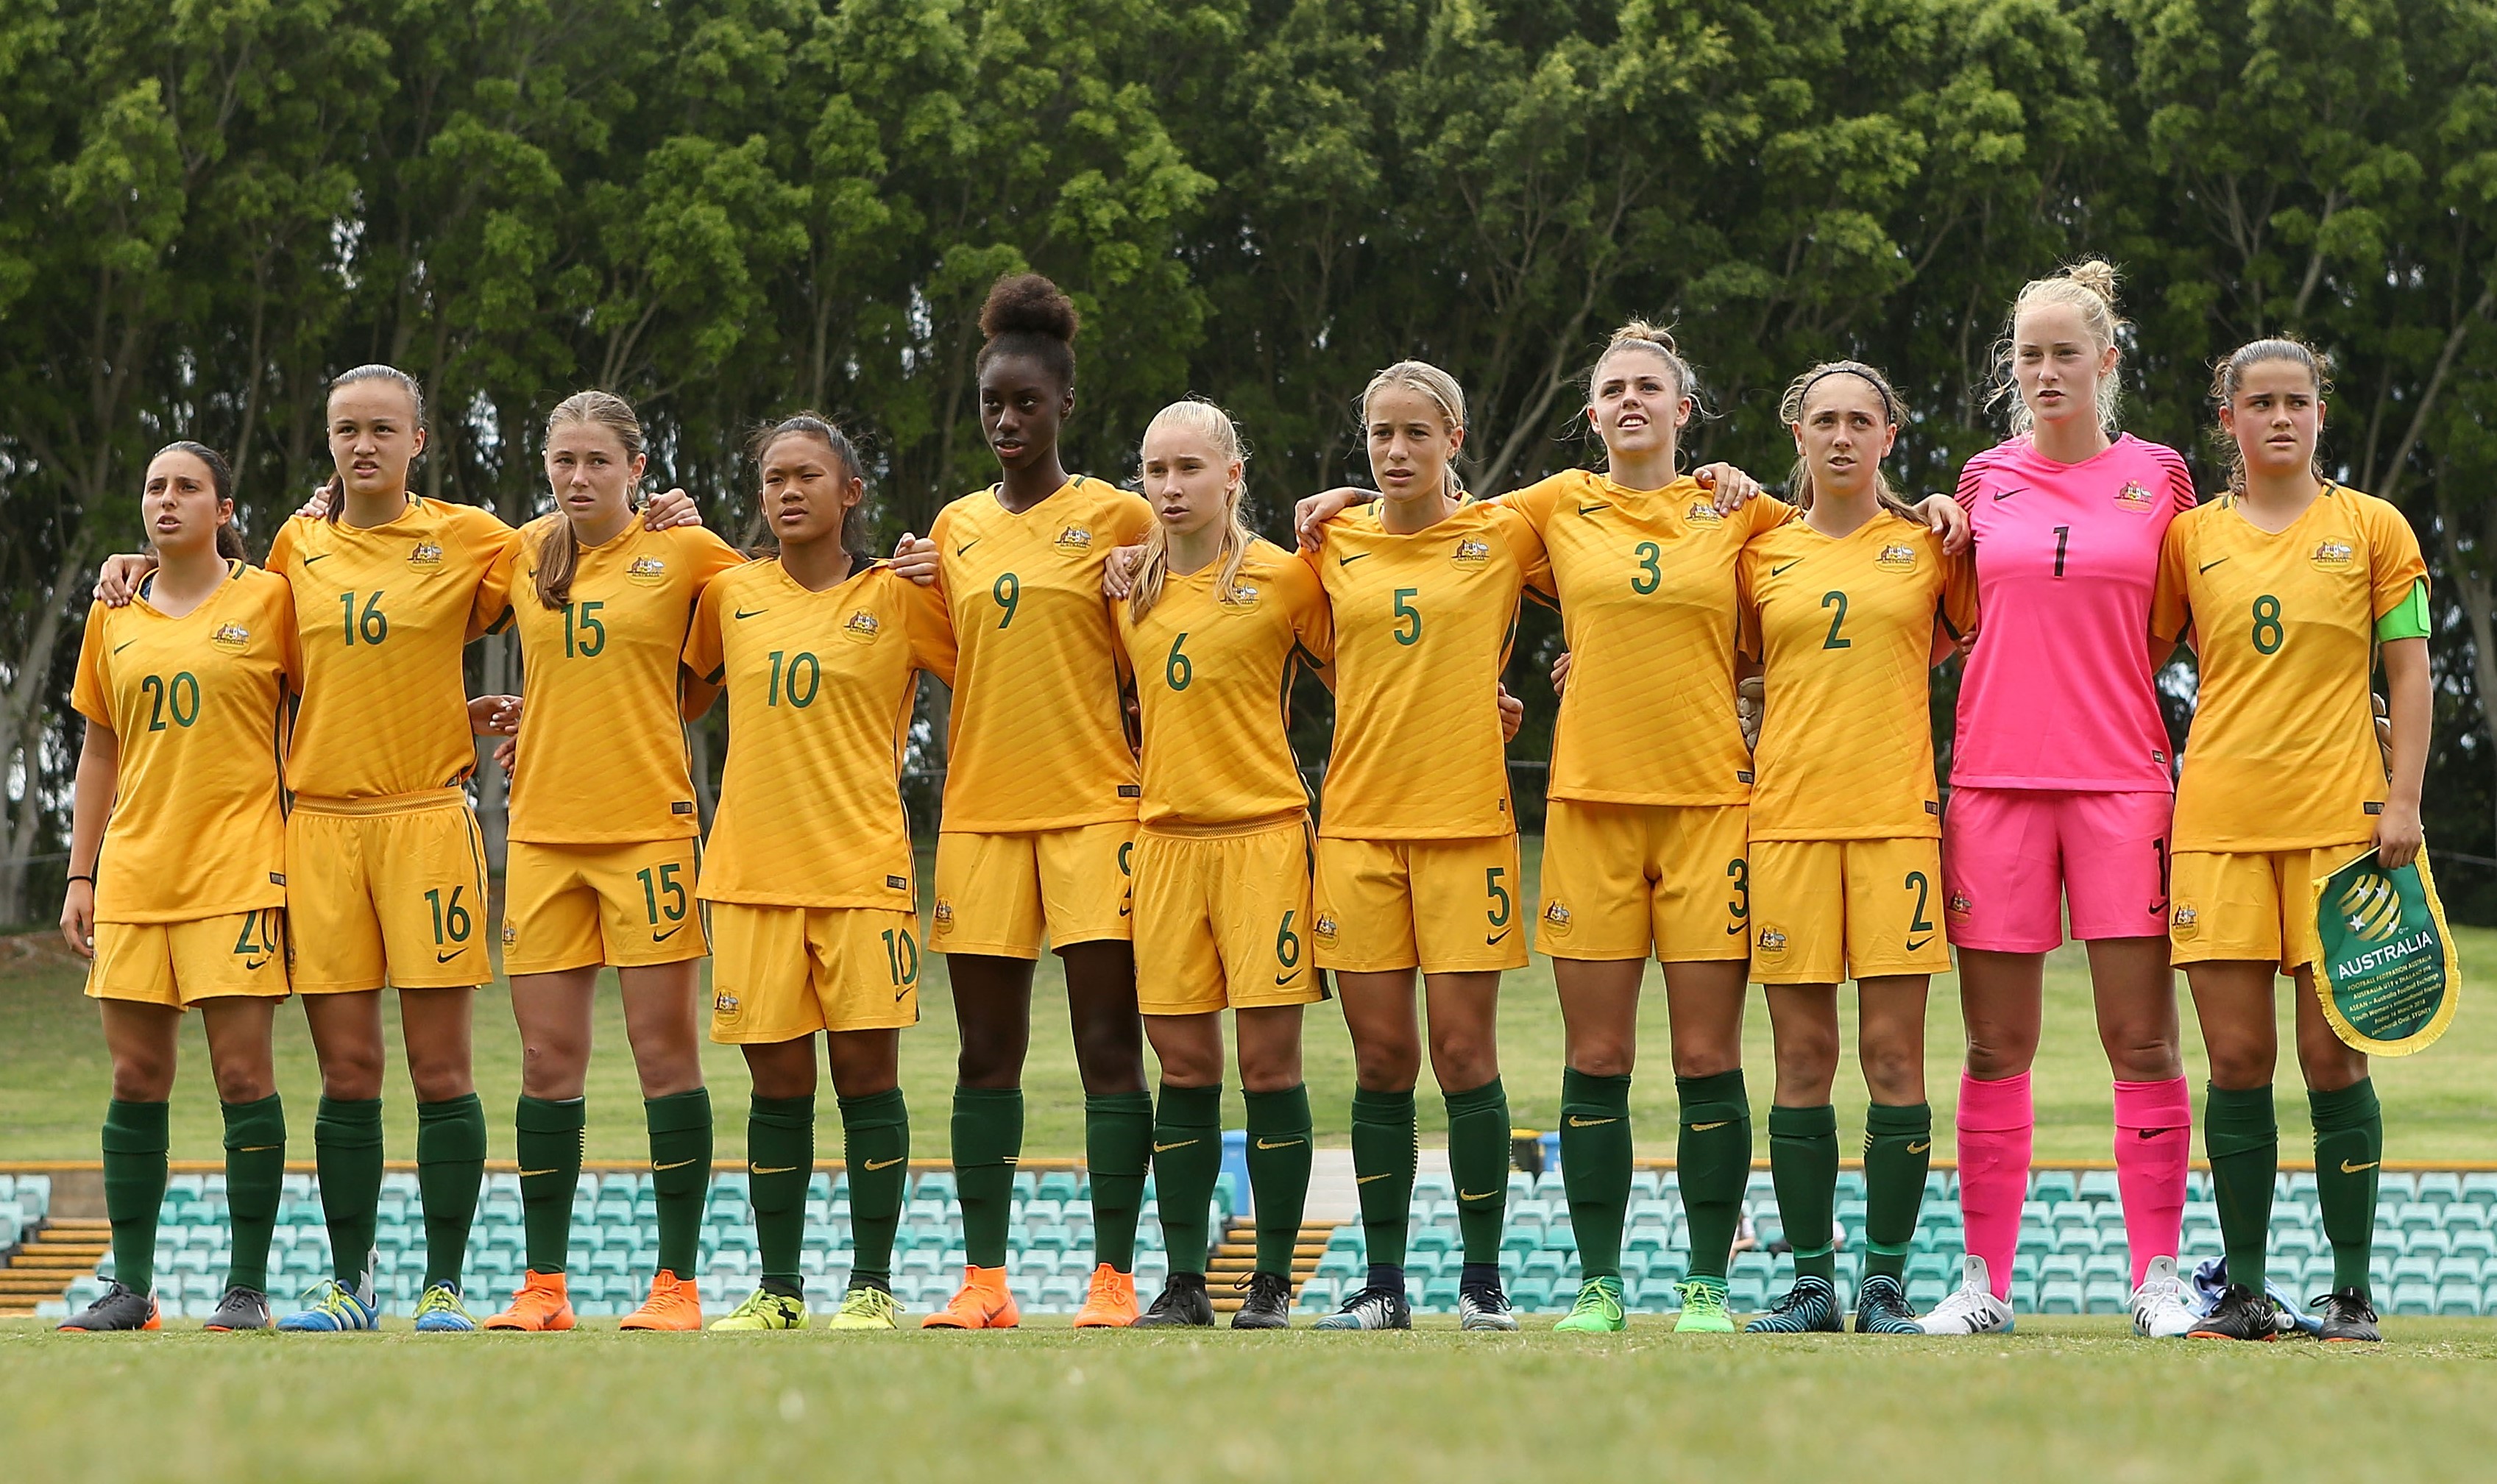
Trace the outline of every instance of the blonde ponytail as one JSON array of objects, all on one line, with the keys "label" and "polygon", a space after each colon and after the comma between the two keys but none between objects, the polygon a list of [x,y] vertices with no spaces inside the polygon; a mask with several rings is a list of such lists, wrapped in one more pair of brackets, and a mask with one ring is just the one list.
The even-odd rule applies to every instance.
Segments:
[{"label": "blonde ponytail", "polygon": [[[1145,438],[1150,441],[1154,430],[1166,426],[1206,438],[1224,461],[1241,463],[1244,472],[1226,492],[1223,534],[1217,557],[1217,598],[1230,604],[1254,535],[1240,515],[1248,455],[1233,419],[1216,404],[1200,398],[1187,398],[1165,406],[1149,425]],[[1129,597],[1131,617],[1141,622],[1160,600],[1168,575],[1169,555],[1166,529],[1157,520],[1147,536]]]},{"label": "blonde ponytail", "polygon": [[[2120,333],[2131,327],[2117,309],[2118,269],[2102,259],[2093,258],[2071,265],[2059,273],[2028,282],[2015,299],[1993,356],[1996,386],[1988,399],[1988,406],[2009,400],[2009,431],[2015,436],[2031,433],[2036,419],[2019,394],[2013,368],[2016,326],[2021,313],[2035,306],[2058,303],[2077,310],[2101,354],[2117,344]],[[2121,387],[2117,367],[2112,366],[2095,379],[2097,416],[2103,432],[2111,439],[2117,434]]]}]

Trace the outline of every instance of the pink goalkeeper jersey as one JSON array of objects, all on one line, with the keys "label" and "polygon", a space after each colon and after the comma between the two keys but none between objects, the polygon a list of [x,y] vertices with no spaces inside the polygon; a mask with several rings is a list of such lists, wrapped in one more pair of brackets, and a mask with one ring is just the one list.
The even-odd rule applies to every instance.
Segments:
[{"label": "pink goalkeeper jersey", "polygon": [[1952,766],[1954,786],[2088,791],[2170,791],[2169,743],[2155,694],[2148,653],[2151,605],[2165,532],[2173,517],[2197,503],[2191,474],[2176,451],[2126,435],[2087,461],[2066,465],[2039,455],[2026,437],[2012,439],[1967,461],[1956,494],[1973,521],[1980,626],[1961,682]]}]

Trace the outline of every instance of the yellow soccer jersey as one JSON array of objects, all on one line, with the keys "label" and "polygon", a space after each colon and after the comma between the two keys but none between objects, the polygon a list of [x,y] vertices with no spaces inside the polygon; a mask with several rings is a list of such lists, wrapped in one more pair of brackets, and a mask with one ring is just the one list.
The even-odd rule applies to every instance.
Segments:
[{"label": "yellow soccer jersey", "polygon": [[1845,538],[1831,538],[1799,519],[1765,532],[1744,549],[1740,570],[1749,650],[1764,665],[1764,706],[1749,816],[1750,838],[1778,840],[1939,837],[1941,809],[1931,734],[1929,682],[1938,626],[1952,639],[1975,628],[1976,602],[1973,566],[1944,555],[1940,539],[1923,525],[1883,512]]},{"label": "yellow soccer jersey", "polygon": [[295,793],[323,798],[363,798],[425,792],[458,783],[474,771],[476,751],[467,717],[462,649],[504,611],[505,593],[489,581],[514,532],[490,511],[413,496],[398,518],[373,528],[304,518],[289,519],[273,541],[267,566],[292,585],[304,676],[288,764],[288,785]]},{"label": "yellow soccer jersey", "polygon": [[563,539],[560,514],[534,521],[509,548],[492,584],[509,591],[509,614],[522,643],[525,708],[510,801],[510,838],[554,844],[635,842],[694,837],[700,833],[679,704],[679,669],[695,602],[711,580],[746,559],[712,532],[696,526],[651,532],[638,517],[609,542],[580,552],[567,606],[549,610],[535,593],[534,578],[546,541]]},{"label": "yellow soccer jersey", "polygon": [[2329,485],[2294,523],[2274,535],[2248,521],[2231,495],[2176,516],[2165,539],[2152,618],[2153,634],[2165,641],[2192,634],[2201,685],[2175,803],[2175,851],[2252,852],[2311,848],[2370,838],[2387,788],[2368,701],[2375,620],[2402,604],[2426,572],[2417,537],[2394,506],[2368,494]]},{"label": "yellow soccer jersey", "polygon": [[931,535],[939,545],[940,584],[961,654],[950,723],[943,826],[949,832],[1022,833],[1136,817],[1138,768],[1124,729],[1116,639],[1100,592],[1107,553],[1142,540],[1154,519],[1142,496],[1080,476],[1027,511],[1011,514],[989,489],[959,498],[939,513]]},{"label": "yellow soccer jersey", "polygon": [[187,921],[253,911],[284,904],[284,824],[280,787],[285,695],[300,674],[290,593],[281,577],[236,562],[224,584],[200,607],[178,618],[163,615],[142,596],[122,609],[90,608],[71,696],[75,710],[116,734],[120,749],[118,783],[96,871],[97,920],[138,924]]},{"label": "yellow soccer jersey", "polygon": [[1496,701],[1525,586],[1550,586],[1542,543],[1522,514],[1499,504],[1468,503],[1424,532],[1389,534],[1375,504],[1330,521],[1314,559],[1335,623],[1336,739],[1323,791],[1320,835],[1346,839],[1470,838],[1507,835],[1516,829]]},{"label": "yellow soccer jersey", "polygon": [[683,651],[686,665],[729,693],[729,742],[714,823],[702,866],[698,894],[704,900],[771,906],[912,908],[915,902],[913,858],[899,784],[920,670],[950,679],[956,661],[940,597],[875,563],[824,592],[810,591],[790,578],[776,558],[741,565],[713,580],[703,591]]},{"label": "yellow soccer jersey", "polygon": [[1738,557],[1750,539],[1795,518],[1793,509],[1770,497],[1754,498],[1730,516],[1717,513],[1710,493],[1687,477],[1659,490],[1630,491],[1591,471],[1565,471],[1504,498],[1528,518],[1546,545],[1572,666],[1556,725],[1550,778],[1550,797],[1598,804],[1709,805],[1746,803],[1751,793],[1751,761],[1734,711]]},{"label": "yellow soccer jersey", "polygon": [[1183,832],[1254,826],[1302,813],[1308,803],[1287,737],[1289,691],[1295,662],[1325,666],[1334,648],[1327,601],[1315,572],[1300,558],[1259,539],[1250,547],[1231,602],[1217,601],[1218,563],[1187,576],[1168,576],[1160,599],[1140,623],[1125,601],[1114,605],[1119,635],[1137,679],[1142,723],[1142,825]]}]

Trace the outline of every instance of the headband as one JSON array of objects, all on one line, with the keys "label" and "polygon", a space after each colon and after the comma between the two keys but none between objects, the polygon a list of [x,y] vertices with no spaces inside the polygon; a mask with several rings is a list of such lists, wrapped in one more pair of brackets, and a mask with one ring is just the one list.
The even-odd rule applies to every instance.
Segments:
[{"label": "headband", "polygon": [[1820,380],[1840,374],[1854,376],[1864,381],[1875,390],[1881,401],[1886,415],[1894,425],[1900,421],[1900,410],[1889,389],[1870,371],[1862,366],[1849,363],[1829,365],[1810,376],[1798,392],[1798,404]]}]

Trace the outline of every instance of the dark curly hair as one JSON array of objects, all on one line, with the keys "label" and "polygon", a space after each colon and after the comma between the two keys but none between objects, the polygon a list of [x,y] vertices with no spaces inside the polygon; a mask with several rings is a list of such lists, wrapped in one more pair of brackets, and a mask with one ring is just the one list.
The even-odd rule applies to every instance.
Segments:
[{"label": "dark curly hair", "polygon": [[1072,343],[1080,325],[1075,303],[1049,278],[1036,272],[1003,276],[993,286],[981,311],[979,324],[986,340],[976,361],[981,372],[1000,354],[1029,355],[1037,360],[1068,389],[1075,384],[1075,360]]}]

